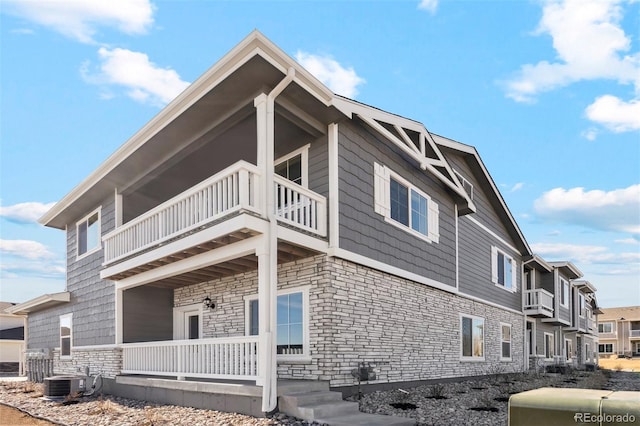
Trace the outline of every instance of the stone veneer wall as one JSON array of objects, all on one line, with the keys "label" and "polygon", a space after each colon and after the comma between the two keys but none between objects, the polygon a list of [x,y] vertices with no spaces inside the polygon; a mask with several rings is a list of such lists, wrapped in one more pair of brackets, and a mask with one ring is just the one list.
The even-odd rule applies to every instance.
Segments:
[{"label": "stone veneer wall", "polygon": [[102,373],[103,377],[108,379],[112,379],[119,374],[122,368],[122,349],[113,347],[87,349],[78,349],[72,348],[72,358],[68,360],[66,359],[60,360],[60,349],[54,349],[54,375],[83,375],[86,366],[89,366],[91,374]]},{"label": "stone veneer wall", "polygon": [[[376,383],[396,382],[476,375],[498,370],[509,371],[523,371],[523,316],[343,260],[321,255],[314,257],[279,265],[279,290],[308,285],[310,313],[309,337],[311,361],[279,361],[278,366],[278,377],[330,381],[331,386],[347,386],[355,383],[350,371],[360,362],[371,362],[378,375]],[[200,303],[205,296],[211,297],[217,304],[216,310],[203,312],[203,337],[241,336],[245,334],[245,296],[258,294],[257,272],[254,271],[179,289],[174,294],[175,307]],[[460,361],[460,313],[483,317],[485,321],[485,361]],[[500,322],[512,324],[512,361],[500,361]]]}]

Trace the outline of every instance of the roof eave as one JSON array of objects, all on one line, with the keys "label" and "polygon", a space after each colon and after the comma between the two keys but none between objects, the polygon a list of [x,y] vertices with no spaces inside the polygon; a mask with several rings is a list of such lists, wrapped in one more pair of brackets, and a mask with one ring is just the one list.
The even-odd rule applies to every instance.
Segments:
[{"label": "roof eave", "polygon": [[17,304],[9,308],[5,309],[5,312],[17,315],[26,315],[30,313],[35,312],[69,302],[70,300],[70,292],[59,292],[61,293],[45,294],[22,303]]}]

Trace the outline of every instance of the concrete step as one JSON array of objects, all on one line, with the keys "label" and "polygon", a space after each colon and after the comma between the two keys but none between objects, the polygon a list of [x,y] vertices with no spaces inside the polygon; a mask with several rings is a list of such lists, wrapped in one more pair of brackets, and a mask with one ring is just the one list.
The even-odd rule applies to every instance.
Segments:
[{"label": "concrete step", "polygon": [[342,415],[355,414],[359,413],[359,407],[357,403],[342,401],[330,401],[332,402],[316,403],[299,406],[297,407],[298,417],[307,420],[314,420],[318,418],[342,416]]},{"label": "concrete step", "polygon": [[329,383],[325,381],[297,380],[278,380],[278,396],[315,391],[329,391]]},{"label": "concrete step", "polygon": [[318,418],[314,419],[317,423],[326,424],[330,426],[415,426],[416,422],[412,419],[393,416],[373,414],[363,413],[360,412],[356,414]]},{"label": "concrete step", "polygon": [[342,395],[340,392],[322,391],[311,391],[309,392],[298,393],[281,396],[279,400],[280,405],[285,407],[298,406],[323,403],[329,402],[342,401]]}]

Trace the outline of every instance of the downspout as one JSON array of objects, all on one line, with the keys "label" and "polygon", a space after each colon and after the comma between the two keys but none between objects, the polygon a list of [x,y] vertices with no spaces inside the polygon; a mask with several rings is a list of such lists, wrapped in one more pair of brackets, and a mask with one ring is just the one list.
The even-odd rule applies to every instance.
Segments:
[{"label": "downspout", "polygon": [[269,311],[270,319],[266,334],[266,343],[265,347],[266,357],[262,398],[262,412],[271,412],[277,408],[277,361],[276,357],[277,325],[277,223],[275,215],[274,161],[275,135],[275,99],[291,82],[295,76],[295,68],[289,67],[286,77],[267,95],[266,106],[267,111],[266,134],[266,164],[265,189],[267,216],[269,225],[266,237],[268,248],[270,266],[269,271],[269,295],[270,307]]}]

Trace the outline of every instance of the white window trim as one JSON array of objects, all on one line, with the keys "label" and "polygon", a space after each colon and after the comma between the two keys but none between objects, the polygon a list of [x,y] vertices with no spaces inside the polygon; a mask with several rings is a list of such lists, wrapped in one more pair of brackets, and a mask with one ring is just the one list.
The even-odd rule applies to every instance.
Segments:
[{"label": "white window trim", "polygon": [[[76,233],[75,237],[76,249],[76,260],[79,260],[88,256],[93,253],[97,252],[102,249],[102,226],[101,222],[102,220],[102,216],[101,212],[102,206],[100,206],[76,222]],[[98,243],[96,247],[83,253],[84,254],[79,254],[79,234],[78,229],[80,224],[87,221],[88,219],[96,213],[98,214]]]},{"label": "white window trim", "polygon": [[307,144],[302,147],[295,150],[279,158],[274,161],[274,168],[281,163],[290,159],[298,155],[302,156],[301,157],[301,178],[302,182],[301,187],[308,188],[309,181],[308,178],[308,164],[309,152],[310,144]]},{"label": "white window trim", "polygon": [[191,311],[198,311],[199,319],[199,334],[198,339],[203,339],[203,306],[200,302],[196,304],[193,304],[176,307],[173,308],[173,340],[183,340],[178,338],[185,326],[184,321],[184,313]]},{"label": "white window trim", "polygon": [[[414,236],[430,243],[439,243],[439,208],[437,203],[428,195],[423,191],[407,180],[387,167],[374,162],[374,197],[375,211],[383,216],[386,222]],[[409,204],[409,222],[411,218],[411,210],[410,197],[411,191],[414,191],[427,200],[427,236],[415,230],[410,226],[405,225],[391,218],[390,185],[391,178],[392,178],[408,188]]]},{"label": "white window trim", "polygon": [[[543,347],[543,351],[544,349],[543,355],[545,359],[550,360],[554,359],[555,355],[555,334],[551,333],[544,332]],[[547,340],[546,336],[551,336],[552,343],[551,348],[552,350],[547,351]],[[551,355],[550,359],[546,357],[548,351]]]},{"label": "white window trim", "polygon": [[[277,295],[278,296],[296,293],[302,293],[303,305],[303,354],[277,354],[277,361],[311,361],[309,342],[309,329],[310,319],[309,296],[309,292],[311,285],[297,287],[278,290]],[[249,336],[250,330],[250,302],[254,300],[258,300],[258,294],[253,294],[244,296],[245,308],[245,336]]]},{"label": "white window trim", "polygon": [[[611,342],[612,343],[598,343],[598,353],[605,354],[616,354],[615,343]],[[605,352],[607,351],[601,352],[600,351],[600,345],[606,346],[607,345],[611,345],[611,352]]]},{"label": "white window trim", "polygon": [[[512,331],[513,331],[512,326],[512,324],[506,323],[502,323],[501,321],[500,326],[500,360],[503,361],[512,361],[513,338]],[[503,338],[502,333],[502,327],[508,327],[510,331],[509,332],[509,357],[503,357],[502,354],[502,344],[506,342]]]},{"label": "white window trim", "polygon": [[[517,276],[518,264],[515,258],[496,246],[491,246],[491,280],[495,286],[501,288],[506,291],[513,293],[517,292]],[[511,288],[508,288],[498,282],[498,254],[502,254],[504,257],[509,259],[512,267],[511,276]]]},{"label": "white window trim", "polygon": [[[59,316],[59,328],[58,333],[59,331],[60,357],[61,360],[71,360],[73,351],[73,313],[64,314]],[[70,350],[69,351],[69,355],[62,355],[62,347],[63,347],[62,343],[61,326],[62,320],[69,317],[71,326],[70,327],[69,346]]]},{"label": "white window trim", "polygon": [[[560,294],[560,299],[561,303],[560,304],[562,307],[569,308],[570,290],[569,282],[565,279],[561,277],[559,278]],[[562,294],[564,294],[564,287],[566,284],[567,292],[567,296],[565,299],[565,303],[562,303]]]},{"label": "white window trim", "polygon": [[601,332],[598,330],[599,333],[606,334],[614,334],[615,332],[615,324],[616,323],[607,321],[605,322],[600,322],[598,325],[598,329],[601,324],[603,327],[607,324],[611,326],[611,331],[609,332],[603,331]]},{"label": "white window trim", "polygon": [[579,317],[581,318],[585,318],[584,312],[586,309],[586,300],[583,294],[579,292],[578,301],[578,307]]},{"label": "white window trim", "polygon": [[[459,313],[459,318],[460,345],[460,361],[469,362],[481,362],[485,361],[486,347],[486,322],[485,318],[468,314]],[[469,318],[473,320],[482,320],[483,324],[482,349],[482,357],[472,356],[463,356],[463,318]],[[473,326],[472,328],[472,346],[473,344]],[[472,351],[473,354],[473,348]]]},{"label": "white window trim", "polygon": [[571,353],[568,353],[567,350],[567,342],[569,342],[569,346],[571,350],[571,351],[568,352],[573,352],[573,340],[568,338],[565,338],[564,340],[564,344],[563,351],[565,352],[564,356],[566,361],[570,361],[572,357]]}]

